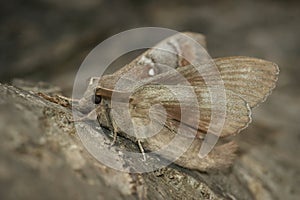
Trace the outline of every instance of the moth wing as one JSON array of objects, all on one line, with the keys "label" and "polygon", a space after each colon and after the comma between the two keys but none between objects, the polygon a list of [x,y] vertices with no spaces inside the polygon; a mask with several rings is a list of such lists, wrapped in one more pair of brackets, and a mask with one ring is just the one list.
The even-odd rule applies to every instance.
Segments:
[{"label": "moth wing", "polygon": [[[134,74],[138,74],[139,79],[149,78],[153,76],[149,73],[149,69],[153,69],[156,75],[168,71],[168,68],[176,68],[184,66],[190,63],[194,63],[198,62],[202,54],[207,54],[205,50],[206,48],[206,43],[205,36],[199,33],[187,32],[183,32],[171,36],[163,40],[151,48],[146,51],[123,68],[116,72],[119,76],[127,72],[132,68],[135,67]],[[162,66],[168,66],[167,70]]]},{"label": "moth wing", "polygon": [[173,35],[163,40],[154,46],[154,48],[149,49],[135,59],[127,65],[123,67],[114,73],[110,75],[106,75],[101,78],[99,82],[99,86],[110,90],[114,88],[117,82],[121,78],[128,82],[135,82],[148,79],[156,75],[167,72],[170,67],[175,69],[176,68],[184,66],[190,63],[196,63],[201,55],[207,55],[205,50],[206,46],[205,36],[201,34],[197,33],[189,32],[184,32]]},{"label": "moth wing", "polygon": [[[255,58],[247,57],[228,57],[226,58],[222,58],[214,59],[215,66],[216,66],[224,83],[225,89],[233,92],[241,97],[246,100],[250,107],[252,108],[256,106],[261,102],[263,102],[275,87],[279,72],[279,68],[276,64],[269,61],[264,60]],[[203,77],[204,75],[209,81],[210,77],[212,80],[211,74],[216,74],[213,72],[213,68],[209,68],[202,70],[200,75],[197,71],[197,67],[190,66],[186,66],[186,67],[178,69],[179,73],[180,73],[193,85],[197,86],[206,85],[205,81]]]},{"label": "moth wing", "polygon": [[215,59],[215,62],[219,70],[226,89],[230,90],[239,95],[247,101],[251,108],[257,106],[261,102],[263,102],[275,87],[279,72],[279,68],[276,64],[269,61],[264,60],[255,58],[247,57],[229,57],[227,58],[223,58]]},{"label": "moth wing", "polygon": [[[211,122],[212,110],[211,94],[207,87],[193,86],[176,86],[172,85],[167,87],[159,85],[145,85],[133,93],[131,97],[130,104],[132,112],[131,116],[137,120],[147,118],[151,106],[158,104],[162,105],[165,110],[160,109],[156,110],[154,114],[156,115],[155,119],[160,123],[165,123],[165,126],[172,130],[177,128],[181,124],[182,124],[192,131],[196,130],[196,133],[199,137],[207,132]],[[215,106],[214,110],[216,113],[226,112],[224,125],[220,136],[226,136],[238,133],[241,130],[248,126],[251,120],[251,111],[246,101],[241,97],[230,91],[226,91],[226,99],[221,99],[218,101],[219,105]],[[191,91],[191,90],[195,92],[197,99],[192,99],[196,97],[191,93],[186,91]],[[176,91],[176,94],[182,95],[178,100],[173,91]],[[166,112],[166,121],[160,121]],[[223,109],[220,105],[227,105]],[[198,103],[194,104],[196,100]],[[196,116],[200,114],[200,117]]]}]

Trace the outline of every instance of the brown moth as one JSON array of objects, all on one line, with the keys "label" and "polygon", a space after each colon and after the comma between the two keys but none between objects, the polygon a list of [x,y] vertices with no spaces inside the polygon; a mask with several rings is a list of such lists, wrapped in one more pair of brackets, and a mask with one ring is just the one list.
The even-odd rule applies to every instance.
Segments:
[{"label": "brown moth", "polygon": [[[271,62],[255,58],[245,57],[232,57],[213,59],[224,83],[226,98],[226,116],[219,142],[206,157],[200,158],[198,154],[209,125],[211,118],[211,105],[210,92],[203,78],[197,74],[197,68],[206,64],[200,61],[204,59],[202,51],[179,33],[162,41],[156,47],[176,53],[172,53],[158,49],[150,49],[124,67],[112,74],[97,78],[92,78],[83,98],[79,102],[80,109],[84,112],[89,112],[88,118],[97,118],[101,126],[107,127],[114,132],[114,141],[117,133],[137,142],[142,150],[155,151],[161,148],[176,136],[178,127],[182,124],[187,135],[193,131],[195,137],[191,145],[174,163],[181,166],[202,171],[229,166],[233,161],[237,145],[233,142],[228,142],[228,137],[236,134],[248,126],[251,121],[251,109],[262,103],[275,87],[279,71],[278,66]],[[129,104],[130,120],[130,125],[146,125],[150,123],[149,110],[153,105],[162,105],[165,113],[154,110],[154,124],[161,128],[159,133],[147,138],[134,137],[137,133],[130,136],[122,131],[115,122],[111,109],[113,92],[117,95],[119,104]],[[179,102],[172,94],[170,88],[183,93],[185,95],[185,104],[191,112],[200,110],[200,118],[189,117],[182,119],[181,115],[182,109]],[[133,91],[125,89],[115,90],[116,83],[128,72],[132,75],[124,81],[142,81],[142,85]],[[188,32],[184,34],[193,39],[203,46],[206,45],[204,35]],[[184,93],[186,90],[193,90],[197,97],[198,106],[195,106],[188,93]],[[185,85],[178,79],[178,73],[191,84]],[[182,148],[179,144],[176,150],[171,149],[166,158]],[[97,109],[87,106],[92,97]],[[165,68],[161,65],[169,66],[176,69],[176,73]],[[195,66],[190,64],[194,62],[201,64]],[[168,84],[166,88],[158,83]],[[166,113],[166,119],[160,118]],[[142,132],[148,130],[138,130],[137,132]],[[183,140],[187,136],[181,135]]]}]

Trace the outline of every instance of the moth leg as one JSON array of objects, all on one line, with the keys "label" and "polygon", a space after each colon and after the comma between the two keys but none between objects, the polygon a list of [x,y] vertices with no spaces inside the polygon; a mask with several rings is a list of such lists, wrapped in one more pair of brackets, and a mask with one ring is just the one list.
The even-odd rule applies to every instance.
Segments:
[{"label": "moth leg", "polygon": [[113,133],[113,140],[110,145],[113,146],[115,143],[117,139],[118,133],[117,125],[111,116],[111,110],[108,104],[105,104],[106,114],[105,116],[109,124],[109,125],[112,129]]},{"label": "moth leg", "polygon": [[118,131],[116,127],[117,127],[117,126],[114,121],[114,119],[113,121],[111,117],[110,120],[111,120],[111,124],[113,131],[113,140],[111,144],[111,146],[114,145],[117,139],[118,133],[117,134]]},{"label": "moth leg", "polygon": [[144,149],[141,143],[141,140],[138,139],[137,142],[140,150],[143,156],[143,161],[146,161],[146,157],[145,154]]},{"label": "moth leg", "polygon": [[140,125],[139,127],[139,123],[140,119],[138,118],[133,118],[132,120],[135,138],[141,153],[142,153],[143,159],[143,161],[146,161],[146,158],[144,149],[142,145],[142,138],[146,138],[145,131]]}]

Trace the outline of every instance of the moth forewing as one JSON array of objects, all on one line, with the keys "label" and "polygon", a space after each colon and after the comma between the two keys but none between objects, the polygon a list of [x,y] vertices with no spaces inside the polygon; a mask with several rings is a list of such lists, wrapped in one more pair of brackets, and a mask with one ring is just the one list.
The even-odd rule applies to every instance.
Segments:
[{"label": "moth forewing", "polygon": [[[209,125],[211,121],[212,108],[211,95],[209,88],[201,86],[183,86],[173,85],[166,87],[159,85],[145,85],[132,94],[130,104],[135,108],[131,112],[134,117],[143,117],[147,116],[149,110],[152,105],[159,104],[163,106],[166,110],[167,118],[170,121],[168,126],[171,130],[176,128],[170,126],[178,124],[177,122],[182,123],[200,132],[205,134],[208,130]],[[238,133],[238,132],[246,127],[250,123],[251,119],[250,115],[251,113],[249,106],[245,100],[231,91],[226,91],[226,99],[223,99],[226,106],[226,117],[221,136],[226,136]],[[186,91],[188,88],[195,92],[198,104],[195,104],[193,96],[188,93],[184,93],[185,97],[183,101],[178,101],[174,95],[170,90],[170,88],[176,91]],[[181,112],[189,113],[182,118]],[[160,110],[155,111],[160,113]],[[199,118],[195,115],[200,115]]]},{"label": "moth forewing", "polygon": [[[130,107],[132,119],[133,122],[141,127],[147,127],[150,121],[155,125],[152,131],[157,131],[149,137],[142,139],[144,148],[153,152],[166,148],[167,151],[162,156],[167,159],[174,160],[175,158],[175,163],[185,167],[202,171],[214,168],[218,168],[228,166],[232,161],[234,157],[234,153],[236,149],[236,145],[232,142],[227,144],[219,145],[209,154],[203,159],[199,158],[198,154],[203,141],[203,137],[206,132],[207,127],[206,126],[209,122],[210,109],[211,105],[203,101],[199,102],[201,106],[198,107],[192,103],[190,96],[185,95],[185,102],[179,102],[171,91],[170,88],[177,91],[186,91],[188,86],[170,86],[166,87],[161,85],[146,85],[141,87],[132,94],[130,98]],[[148,112],[153,106],[158,104],[162,105],[165,109],[158,109],[154,110],[155,118],[150,120]],[[245,101],[240,98],[238,99],[242,102],[239,109],[247,111],[246,120],[243,124],[244,125],[249,122],[248,114],[249,108],[245,105]],[[194,116],[200,113],[194,111],[199,110],[205,117],[197,121],[193,121],[198,117]],[[175,136],[179,142],[175,143],[176,148],[167,145],[174,140]],[[205,121],[205,119],[208,120],[206,125],[201,128],[201,120]],[[209,95],[203,93],[208,91],[203,90],[202,95],[207,97],[198,97],[201,98],[208,98]],[[181,114],[185,112],[183,109],[190,113],[182,118]],[[199,92],[200,90],[193,87],[189,88]],[[183,127],[184,131],[179,131],[179,126]],[[188,146],[184,145],[187,141],[191,141]],[[154,130],[157,127],[161,127],[160,131]],[[166,118],[162,117],[166,114]],[[199,124],[199,127],[195,126]]]},{"label": "moth forewing", "polygon": [[[201,34],[197,33],[188,32],[184,32],[171,36],[154,46],[154,48],[149,49],[142,54],[131,62],[112,74],[103,76],[99,82],[99,86],[109,89],[114,89],[116,83],[120,77],[124,77],[124,75],[130,73],[132,80],[138,81],[147,79],[162,73],[167,72],[159,66],[167,66],[174,69],[180,67],[187,65],[189,62],[194,63],[198,63],[201,58],[203,59],[203,55],[208,55],[204,52],[206,45],[205,36]],[[189,61],[188,63],[186,60],[187,58]],[[155,74],[149,73],[151,71]]]}]

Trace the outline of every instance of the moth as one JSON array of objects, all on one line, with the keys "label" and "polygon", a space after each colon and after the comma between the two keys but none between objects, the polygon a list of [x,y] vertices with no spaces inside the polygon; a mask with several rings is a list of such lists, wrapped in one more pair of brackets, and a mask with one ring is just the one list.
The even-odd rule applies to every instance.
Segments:
[{"label": "moth", "polygon": [[[178,129],[183,127],[180,137],[184,140],[185,137],[193,137],[193,140],[187,149],[183,149],[179,141],[175,148],[168,149],[168,154],[164,155],[167,160],[170,155],[182,152],[179,158],[175,160],[175,163],[186,168],[205,171],[229,166],[235,158],[236,144],[230,140],[231,136],[235,135],[248,126],[251,121],[251,109],[255,108],[259,103],[263,102],[275,87],[279,72],[278,66],[274,63],[260,59],[240,56],[212,59],[224,84],[226,101],[217,103],[224,103],[226,110],[226,115],[218,143],[206,157],[199,157],[199,151],[209,128],[212,112],[211,93],[203,77],[196,72],[200,68],[208,74],[210,69],[206,69],[205,56],[201,50],[181,34],[176,34],[162,41],[153,48],[146,51],[127,65],[112,74],[100,77],[92,78],[84,95],[78,104],[79,109],[93,119],[97,119],[101,126],[106,127],[114,132],[114,142],[117,138],[117,134],[121,134],[133,141],[138,143],[142,151],[157,151],[178,136]],[[184,34],[206,48],[205,38],[202,34],[189,32],[185,32]],[[178,92],[183,98],[183,104],[191,114],[182,119],[182,109],[179,100],[174,97],[173,90]],[[140,85],[132,90],[120,87],[116,90],[116,85],[122,79],[130,85],[140,81]],[[129,118],[123,116],[123,113],[114,113],[112,106],[116,102],[128,110]],[[116,122],[115,116],[127,119],[128,123],[123,125],[128,127],[129,132],[135,132],[128,135]],[[143,137],[143,134],[148,134],[152,131],[159,132],[149,137]],[[159,105],[158,109],[152,110],[152,118],[149,114],[152,108]],[[147,127],[151,123],[153,128],[143,128],[139,129],[133,127]],[[199,118],[192,115],[196,111],[200,114]],[[189,84],[180,81],[180,77],[184,78]],[[186,90],[191,90],[195,96],[191,96]],[[194,101],[196,96],[197,106]],[[192,63],[198,63],[195,67]],[[125,75],[130,72],[130,76]],[[114,94],[118,98],[113,98]]]}]

